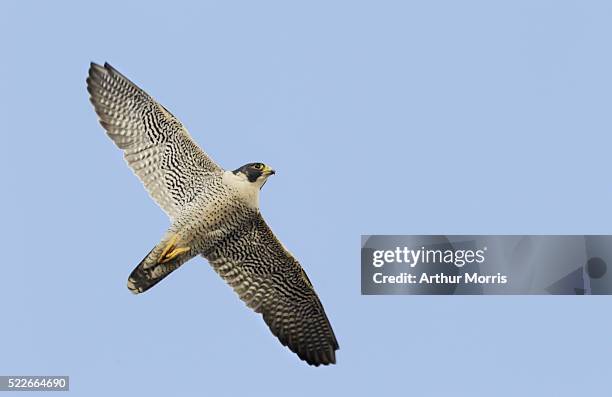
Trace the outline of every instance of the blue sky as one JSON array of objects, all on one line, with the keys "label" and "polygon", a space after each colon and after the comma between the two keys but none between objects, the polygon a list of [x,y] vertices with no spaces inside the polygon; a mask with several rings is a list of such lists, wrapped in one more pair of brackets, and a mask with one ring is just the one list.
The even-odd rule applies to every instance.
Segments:
[{"label": "blue sky", "polygon": [[[432,297],[360,295],[359,248],[361,234],[464,234],[612,233],[610,140],[612,95],[610,42],[612,6],[608,1],[529,1],[333,2],[118,2],[75,3],[6,1],[0,5],[0,114],[3,123],[0,156],[3,218],[0,293],[4,318],[0,333],[0,374],[70,375],[72,395],[106,396],[112,393],[146,395],[309,395],[396,393],[429,396],[599,395],[609,388],[612,324],[609,297]],[[195,259],[146,294],[133,297],[125,286],[128,273],[160,239],[168,224],[97,123],[84,85],[89,61],[110,62],[178,116],[194,138],[222,167],[233,169],[249,161],[263,161],[278,170],[262,191],[261,210],[274,232],[304,265],[323,302],[340,344],[337,367],[309,368],[274,339],[261,319],[242,304],[202,258]]]}]

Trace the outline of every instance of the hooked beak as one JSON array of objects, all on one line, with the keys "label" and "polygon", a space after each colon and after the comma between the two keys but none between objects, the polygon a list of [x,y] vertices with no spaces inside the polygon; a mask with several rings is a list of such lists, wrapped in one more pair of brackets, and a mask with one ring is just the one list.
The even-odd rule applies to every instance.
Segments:
[{"label": "hooked beak", "polygon": [[273,175],[275,174],[275,170],[267,166],[266,165],[263,171],[262,170],[263,175],[268,176]]}]

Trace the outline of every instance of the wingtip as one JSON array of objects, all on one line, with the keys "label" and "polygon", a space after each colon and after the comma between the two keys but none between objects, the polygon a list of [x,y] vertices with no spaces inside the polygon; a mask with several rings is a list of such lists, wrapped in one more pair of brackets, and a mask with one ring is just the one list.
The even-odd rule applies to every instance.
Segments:
[{"label": "wingtip", "polygon": [[325,366],[336,365],[336,361],[334,356],[331,360],[303,360],[308,364],[315,367]]},{"label": "wingtip", "polygon": [[106,74],[110,73],[115,74],[119,74],[117,70],[111,65],[107,62],[103,62],[105,63],[103,65],[95,63],[96,62],[91,61],[90,64],[89,70],[89,74],[90,76],[96,72],[98,72],[102,74]]},{"label": "wingtip", "polygon": [[302,351],[295,351],[299,358],[304,361],[308,364],[315,367],[332,365],[336,365],[336,356],[335,352],[337,348],[330,346],[330,348],[326,350],[312,351],[308,352]]},{"label": "wingtip", "polygon": [[102,66],[92,61],[91,63],[90,61],[90,68],[89,66],[90,75],[92,71],[103,71],[104,69]]},{"label": "wingtip", "polygon": [[94,62],[90,62],[90,66],[88,70],[88,73],[86,81],[90,94],[92,94],[90,86],[91,87],[97,83],[107,72],[103,67],[99,65]]},{"label": "wingtip", "polygon": [[110,63],[106,62],[104,64],[104,68],[108,71],[115,74],[120,74]]}]

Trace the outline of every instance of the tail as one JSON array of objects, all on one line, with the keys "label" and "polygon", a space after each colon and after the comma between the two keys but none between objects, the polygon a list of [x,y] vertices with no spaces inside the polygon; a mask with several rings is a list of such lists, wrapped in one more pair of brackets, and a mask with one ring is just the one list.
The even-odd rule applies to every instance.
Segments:
[{"label": "tail", "polygon": [[167,240],[163,241],[150,251],[134,270],[133,270],[128,279],[127,286],[130,291],[135,294],[141,293],[146,291],[158,283],[175,270],[194,256],[189,247],[182,247],[177,244],[177,236],[175,235]]}]

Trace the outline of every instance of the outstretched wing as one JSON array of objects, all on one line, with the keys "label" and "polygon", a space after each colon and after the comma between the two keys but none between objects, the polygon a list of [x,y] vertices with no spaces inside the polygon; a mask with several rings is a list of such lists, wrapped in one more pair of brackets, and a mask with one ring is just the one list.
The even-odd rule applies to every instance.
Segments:
[{"label": "outstretched wing", "polygon": [[182,124],[166,109],[106,62],[104,66],[91,63],[87,80],[87,87],[93,105],[102,125],[115,144],[124,151],[124,156],[129,166],[140,179],[151,196],[171,218],[175,218],[181,208],[203,190],[206,178],[223,171],[195,144]]},{"label": "outstretched wing", "polygon": [[332,364],[336,362],[335,353],[339,346],[331,326],[320,301],[303,269],[297,261],[276,238],[259,213],[255,212],[245,232],[237,233],[225,240],[213,252],[204,254],[215,270],[236,292],[247,305],[262,315],[273,334],[303,360],[314,366]]}]

